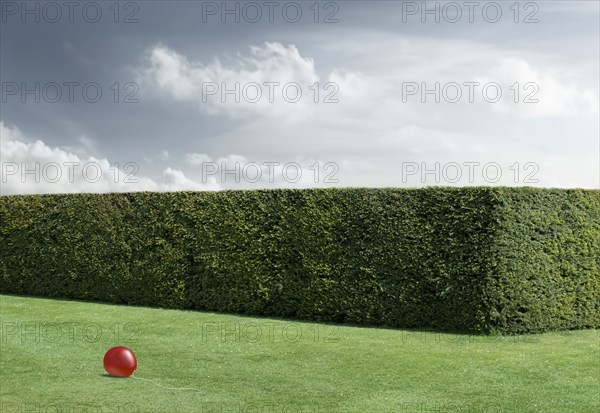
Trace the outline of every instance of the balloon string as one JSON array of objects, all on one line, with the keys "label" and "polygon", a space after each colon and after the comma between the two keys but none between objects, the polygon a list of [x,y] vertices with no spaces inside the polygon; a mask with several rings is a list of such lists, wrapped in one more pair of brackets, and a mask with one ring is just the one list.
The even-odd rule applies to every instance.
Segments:
[{"label": "balloon string", "polygon": [[143,380],[148,381],[160,387],[171,390],[189,390],[201,392],[201,390],[196,388],[179,388],[164,386],[149,379],[142,378],[136,377],[133,375],[130,376],[130,377],[137,380]]}]

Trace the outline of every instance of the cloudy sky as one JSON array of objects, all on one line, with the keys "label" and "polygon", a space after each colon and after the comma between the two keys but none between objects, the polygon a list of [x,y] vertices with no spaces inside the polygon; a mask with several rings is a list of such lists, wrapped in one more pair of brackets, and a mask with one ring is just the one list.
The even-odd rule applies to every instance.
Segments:
[{"label": "cloudy sky", "polygon": [[70,3],[2,0],[0,36],[2,97],[0,115],[1,194],[76,192],[211,190],[233,188],[323,187],[346,186],[513,185],[600,188],[599,99],[599,1],[472,2],[330,1],[262,2],[140,1],[103,1]]}]

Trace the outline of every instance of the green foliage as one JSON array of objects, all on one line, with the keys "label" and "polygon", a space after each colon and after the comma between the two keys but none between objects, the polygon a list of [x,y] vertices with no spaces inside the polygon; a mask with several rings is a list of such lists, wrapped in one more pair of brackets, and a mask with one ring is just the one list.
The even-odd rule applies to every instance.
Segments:
[{"label": "green foliage", "polygon": [[493,187],[437,188],[413,189],[338,189],[11,196],[0,197],[0,292],[174,308],[206,310],[340,322],[462,331],[513,334],[563,329],[600,327],[600,191]]},{"label": "green foliage", "polygon": [[518,333],[579,328],[598,328],[600,324],[600,191],[550,189],[544,190],[499,188],[496,193],[501,202],[498,215],[501,229],[495,241],[494,252],[497,262],[491,278],[487,280],[486,303],[489,313],[489,329],[507,333]]}]

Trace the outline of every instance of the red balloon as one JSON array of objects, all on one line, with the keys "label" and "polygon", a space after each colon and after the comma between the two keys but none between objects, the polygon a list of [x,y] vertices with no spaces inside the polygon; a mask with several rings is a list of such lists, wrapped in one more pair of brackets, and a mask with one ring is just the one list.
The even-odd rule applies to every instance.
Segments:
[{"label": "red balloon", "polygon": [[128,347],[118,346],[107,351],[103,359],[104,367],[109,375],[117,377],[126,377],[131,375],[136,370],[137,362],[134,354]]}]

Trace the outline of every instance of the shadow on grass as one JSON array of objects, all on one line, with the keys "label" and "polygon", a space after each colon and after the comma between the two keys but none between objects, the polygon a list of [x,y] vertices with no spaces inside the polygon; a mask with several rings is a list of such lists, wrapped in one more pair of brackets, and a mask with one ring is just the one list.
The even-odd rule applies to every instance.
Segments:
[{"label": "shadow on grass", "polygon": [[[404,332],[411,334],[421,334],[454,335],[460,337],[489,338],[495,338],[499,339],[509,337],[536,337],[541,334],[553,332],[565,335],[569,335],[573,333],[572,329],[564,330],[557,330],[538,333],[522,334],[491,334],[482,332],[464,331],[451,329],[428,327],[414,327],[410,326],[402,327],[379,324],[361,324],[343,321],[331,321],[311,320],[260,314],[239,313],[231,312],[220,312],[208,310],[191,308],[178,308],[153,306],[138,304],[117,303],[98,300],[88,300],[69,297],[50,297],[35,295],[24,295],[8,293],[0,293],[0,295],[24,298],[32,298],[56,301],[60,301],[84,303],[88,303],[100,305],[119,306],[131,308],[139,308],[192,313],[197,313],[207,315],[213,315],[218,317],[225,316],[232,316],[244,318],[260,318],[266,320],[270,320],[284,322],[291,322],[305,324],[316,324],[339,327],[348,327],[364,329],[389,330]],[[600,335],[600,328],[597,333]],[[590,330],[596,330],[591,327]]]},{"label": "shadow on grass", "polygon": [[101,373],[103,374],[99,374],[99,376],[107,378],[116,379],[126,379],[131,377],[129,376],[114,376],[110,375],[107,373]]},{"label": "shadow on grass", "polygon": [[344,321],[329,321],[302,319],[280,316],[246,313],[239,313],[223,311],[219,311],[191,308],[179,308],[154,306],[139,304],[117,303],[99,300],[88,300],[76,298],[59,296],[53,297],[37,295],[27,295],[8,293],[0,293],[0,295],[23,298],[33,298],[45,300],[95,304],[100,305],[118,306],[130,308],[139,308],[192,313],[198,313],[207,315],[222,316],[232,316],[244,318],[257,318],[282,322],[290,322],[306,324],[316,324],[340,327],[349,327],[365,329],[371,329],[401,331],[416,333],[427,333],[450,334],[469,336],[487,336],[487,334],[466,331],[452,330],[428,327],[401,327],[379,324],[362,324]]}]

